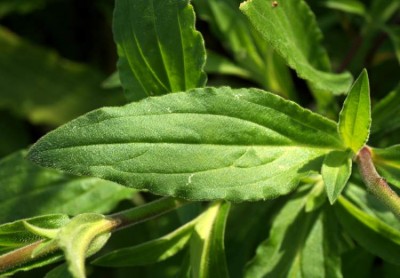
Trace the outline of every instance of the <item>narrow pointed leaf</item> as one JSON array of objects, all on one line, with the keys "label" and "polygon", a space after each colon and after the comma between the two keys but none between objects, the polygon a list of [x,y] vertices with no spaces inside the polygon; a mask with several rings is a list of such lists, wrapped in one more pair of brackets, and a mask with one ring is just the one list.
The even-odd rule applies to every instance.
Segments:
[{"label": "narrow pointed leaf", "polygon": [[[293,82],[289,69],[284,61],[264,40],[258,31],[254,28],[246,17],[239,9],[241,0],[193,0],[198,16],[209,24],[212,33],[222,42],[226,50],[237,64],[242,68],[251,73],[247,78],[257,83],[263,88],[267,90],[293,100],[296,99]],[[207,67],[211,64],[210,57],[207,54]]]},{"label": "narrow pointed leaf", "polygon": [[337,244],[334,233],[330,235],[329,232],[335,231],[336,227],[334,222],[327,222],[327,219],[333,220],[320,213],[320,210],[310,212],[306,212],[305,209],[309,193],[305,190],[296,193],[285,205],[275,218],[270,233],[269,238],[261,243],[257,248],[256,255],[248,264],[245,277],[340,277],[340,259],[336,248]]},{"label": "narrow pointed leaf", "polygon": [[333,151],[326,155],[323,164],[321,172],[325,186],[328,197],[331,204],[335,202],[338,196],[339,196],[346,185],[349,178],[351,174],[352,164],[352,153],[344,151]]},{"label": "narrow pointed leaf", "polygon": [[190,244],[190,253],[192,273],[192,277],[199,277],[203,278],[212,277],[229,277],[226,263],[224,241],[226,221],[229,213],[230,205],[229,203],[219,202],[213,204],[208,210],[201,215],[194,229]]},{"label": "narrow pointed leaf", "polygon": [[377,140],[382,139],[386,139],[385,136],[389,133],[398,133],[400,129],[400,109],[397,108],[400,106],[400,85],[399,85],[381,100],[374,106],[372,111],[372,115],[371,138]]},{"label": "narrow pointed leaf", "polygon": [[356,153],[361,149],[368,140],[371,121],[370,93],[368,76],[366,70],[362,72],[353,85],[344,103],[339,116],[339,132],[343,141],[346,146]]},{"label": "narrow pointed leaf", "polygon": [[272,5],[272,1],[266,0],[250,0],[242,3],[240,8],[249,19],[253,25],[261,34],[266,41],[285,59],[289,66],[297,72],[298,76],[312,83],[316,88],[329,91],[337,94],[346,92],[350,86],[352,81],[352,77],[349,73],[335,74],[330,72],[330,63],[326,51],[322,46],[320,41],[322,36],[311,10],[303,0],[291,0],[279,1],[277,6]]},{"label": "narrow pointed leaf", "polygon": [[194,226],[198,220],[195,219],[174,231],[160,238],[135,246],[115,250],[102,256],[91,263],[96,265],[112,267],[122,267],[144,265],[155,263],[165,260],[173,256],[184,248],[189,241],[193,231]]},{"label": "narrow pointed leaf", "polygon": [[387,261],[396,264],[400,265],[400,232],[377,218],[368,214],[360,209],[343,197],[339,197],[339,205],[335,206],[339,221],[346,231],[348,233],[364,248],[373,254],[378,256]]},{"label": "narrow pointed leaf", "polygon": [[400,188],[400,145],[395,145],[390,147],[382,149],[376,148],[372,149],[372,155],[374,163],[381,175],[386,179],[392,184]]},{"label": "narrow pointed leaf", "polygon": [[82,175],[92,175],[121,183],[139,189],[146,189],[156,194],[173,196],[188,199],[209,199],[250,200],[270,198],[285,194],[295,188],[299,179],[313,171],[320,171],[322,156],[333,149],[343,149],[338,137],[335,123],[300,107],[296,104],[269,93],[254,89],[206,88],[187,92],[151,98],[119,108],[106,108],[95,111],[75,120],[43,137],[30,151],[29,158],[43,166],[54,167]]},{"label": "narrow pointed leaf", "polygon": [[26,159],[26,151],[19,151],[0,160],[0,224],[23,218],[27,218],[39,215],[61,213],[71,215],[88,212],[106,213],[115,207],[120,201],[132,198],[134,190],[119,185],[111,182],[89,177],[77,177],[52,169],[48,169],[40,167],[31,162]]},{"label": "narrow pointed leaf", "polygon": [[364,16],[366,15],[366,10],[365,6],[361,1],[355,0],[326,0],[325,2],[324,0],[324,5],[329,8],[349,13]]},{"label": "narrow pointed leaf", "polygon": [[4,253],[9,251],[32,243],[38,240],[46,238],[36,233],[32,232],[24,223],[28,223],[31,225],[45,229],[59,229],[70,221],[68,216],[63,214],[56,214],[54,215],[49,215],[20,220],[13,222],[0,225],[0,254]]},{"label": "narrow pointed leaf", "polygon": [[193,9],[188,0],[177,1],[173,0],[117,0],[115,10],[113,28],[115,41],[117,45],[119,58],[118,67],[120,78],[123,86],[126,91],[128,98],[135,100],[151,95],[159,95],[174,92],[183,91],[193,88],[205,86],[206,76],[203,70],[205,60],[205,52],[204,43],[200,34],[194,27],[195,22]]},{"label": "narrow pointed leaf", "polygon": [[61,248],[64,252],[68,265],[68,269],[74,278],[82,278],[86,277],[85,272],[85,258],[95,253],[102,248],[107,241],[110,235],[111,235],[109,231],[112,224],[110,220],[107,220],[104,216],[99,214],[88,213],[79,215],[74,218],[65,226],[61,229],[56,240]]}]

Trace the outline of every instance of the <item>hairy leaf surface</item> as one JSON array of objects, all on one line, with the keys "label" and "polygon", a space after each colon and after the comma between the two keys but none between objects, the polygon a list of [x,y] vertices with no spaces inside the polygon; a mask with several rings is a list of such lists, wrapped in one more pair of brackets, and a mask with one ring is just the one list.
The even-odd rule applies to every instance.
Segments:
[{"label": "hairy leaf surface", "polygon": [[181,91],[205,86],[206,77],[203,68],[205,61],[205,52],[204,43],[200,34],[195,29],[194,11],[188,0],[181,1],[171,0],[117,0],[115,9],[113,26],[114,36],[119,56],[118,68],[121,81],[128,97],[133,100],[137,100],[149,96]]},{"label": "hairy leaf surface", "polygon": [[77,119],[43,137],[30,151],[30,159],[42,165],[66,170],[76,174],[97,176],[139,189],[145,189],[159,195],[168,195],[190,199],[207,199],[250,200],[272,198],[285,194],[295,188],[299,179],[310,172],[320,170],[322,156],[333,149],[343,149],[336,130],[336,124],[291,102],[269,93],[254,89],[206,88],[183,93],[151,98],[119,108],[106,108],[95,111]]},{"label": "hairy leaf surface", "polygon": [[26,151],[20,151],[0,160],[0,224],[18,219],[31,217],[43,214],[66,213],[64,214],[74,215],[85,212],[91,212],[104,213],[108,212],[112,209],[122,200],[130,199],[133,195],[135,191],[111,182],[89,177],[77,177],[51,169],[46,169],[38,166],[26,159]]},{"label": "hairy leaf surface", "polygon": [[353,85],[344,103],[339,116],[339,132],[346,146],[350,148],[356,154],[360,149],[368,140],[371,121],[371,111],[369,82],[366,70],[363,71]]},{"label": "hairy leaf surface", "polygon": [[352,77],[349,73],[335,74],[330,72],[330,63],[326,51],[322,46],[320,42],[322,35],[318,27],[312,12],[303,0],[293,0],[279,1],[276,7],[268,0],[249,0],[241,4],[241,9],[264,38],[287,62],[297,73],[300,77],[309,81],[316,87],[320,89],[329,91],[337,94],[346,92],[350,86],[352,81]]},{"label": "hairy leaf surface", "polygon": [[352,154],[348,152],[342,151],[333,151],[326,155],[323,164],[321,172],[324,182],[326,190],[330,203],[333,204],[341,193],[343,189],[346,185],[349,178],[351,174],[352,164],[352,159],[351,161]]}]

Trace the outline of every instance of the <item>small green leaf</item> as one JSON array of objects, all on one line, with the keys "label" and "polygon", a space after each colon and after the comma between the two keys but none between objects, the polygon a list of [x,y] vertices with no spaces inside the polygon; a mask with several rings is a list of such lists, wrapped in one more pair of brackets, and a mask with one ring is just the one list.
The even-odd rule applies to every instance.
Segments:
[{"label": "small green leaf", "polygon": [[58,228],[44,228],[34,225],[31,224],[27,221],[23,221],[23,224],[27,230],[31,232],[36,235],[49,239],[54,239],[57,235],[60,229]]},{"label": "small green leaf", "polygon": [[205,62],[205,49],[203,40],[199,32],[195,31],[195,22],[193,9],[188,0],[181,1],[171,0],[116,0],[113,26],[114,36],[119,55],[118,70],[122,84],[129,99],[136,100],[149,96],[181,91],[204,86],[206,81],[206,76],[203,70]]},{"label": "small green leaf", "polygon": [[318,27],[312,12],[303,0],[292,0],[278,1],[278,6],[274,7],[271,1],[267,0],[249,0],[241,4],[240,8],[254,26],[261,34],[268,44],[284,58],[290,67],[296,71],[299,77],[306,79],[313,84],[316,88],[329,91],[337,94],[346,92],[351,85],[352,77],[349,73],[335,74],[330,72],[331,70],[329,60],[326,51],[322,46],[320,42],[322,35]]},{"label": "small green leaf", "polygon": [[21,151],[15,153],[0,160],[0,223],[10,222],[18,219],[32,217],[37,215],[61,213],[71,215],[87,212],[105,213],[110,211],[122,200],[130,199],[133,195],[135,191],[111,182],[89,177],[77,177],[51,169],[46,169],[38,166],[25,159],[26,151]]},{"label": "small green leaf", "polygon": [[371,133],[372,139],[378,140],[383,138],[384,139],[387,134],[391,132],[398,132],[400,129],[400,109],[398,109],[400,102],[400,85],[399,85],[387,95],[374,106],[372,110],[372,119]]},{"label": "small green leaf", "polygon": [[224,241],[225,227],[230,207],[230,203],[220,202],[216,202],[208,208],[209,209],[199,217],[193,232],[190,245],[190,252],[192,276],[196,278],[199,277],[203,278],[212,277],[227,277],[229,276],[226,263]]},{"label": "small green leaf", "polygon": [[391,41],[397,58],[399,63],[400,63],[400,27],[396,26],[386,26],[384,29],[387,34],[388,34]]},{"label": "small green leaf", "polygon": [[73,278],[73,277],[68,270],[68,265],[65,263],[64,263],[60,265],[48,272],[44,278]]},{"label": "small green leaf", "polygon": [[197,219],[195,219],[174,231],[162,237],[136,246],[115,250],[102,256],[91,263],[96,265],[112,267],[121,267],[145,265],[163,261],[173,256],[184,248],[189,241],[193,230],[193,228],[197,221]]},{"label": "small green leaf", "polygon": [[349,13],[364,16],[366,15],[366,12],[365,5],[361,2],[357,0],[326,0],[325,2],[324,0],[324,5],[329,8]]},{"label": "small green leaf", "polygon": [[232,75],[237,76],[243,78],[247,78],[251,79],[252,74],[250,72],[243,68],[235,64],[227,58],[216,53],[211,51],[207,51],[207,60],[206,64],[205,69],[207,73],[218,74]]},{"label": "small green leaf", "polygon": [[346,185],[349,178],[351,174],[352,164],[352,153],[344,151],[332,151],[326,155],[322,167],[321,172],[325,186],[328,197],[331,204],[335,202],[338,196],[339,196]]},{"label": "small green leaf", "polygon": [[372,157],[375,165],[378,170],[382,175],[386,179],[392,184],[400,188],[400,145],[395,145],[390,147],[382,149],[375,148],[371,149],[372,153]]},{"label": "small green leaf", "polygon": [[370,93],[368,75],[366,70],[364,70],[357,79],[350,90],[350,91],[344,102],[343,107],[340,113],[338,129],[344,144],[355,153],[356,153],[364,146],[368,139],[371,121]]},{"label": "small green leaf", "polygon": [[234,89],[224,88],[206,88],[151,98],[119,108],[106,108],[95,111],[77,119],[43,137],[30,151],[30,159],[44,166],[54,167],[82,175],[91,175],[118,182],[124,185],[147,190],[160,195],[172,196],[187,199],[222,199],[239,201],[272,198],[288,193],[296,187],[300,178],[308,175],[312,171],[320,172],[322,157],[331,150],[343,148],[337,133],[336,123],[302,108],[293,102],[287,101],[273,94],[254,89]]},{"label": "small green leaf", "polygon": [[389,262],[396,264],[400,264],[400,232],[396,229],[393,228],[377,218],[366,213],[347,200],[347,199],[341,196],[338,199],[339,203],[335,208],[339,221],[346,231],[346,232],[350,234],[354,240],[360,244],[363,248]]},{"label": "small green leaf", "polygon": [[91,213],[86,213],[74,217],[68,224],[61,228],[56,239],[60,247],[64,252],[68,265],[68,269],[74,278],[82,278],[86,277],[85,272],[85,257],[92,255],[101,249],[107,241],[111,234],[109,231],[112,226],[112,222],[104,217],[103,215]]},{"label": "small green leaf", "polygon": [[59,229],[70,221],[68,215],[59,214],[54,215],[48,215],[25,219],[20,220],[13,222],[0,225],[0,254],[7,252],[13,249],[19,248],[26,245],[30,244],[38,240],[45,238],[37,233],[32,231],[31,229],[27,228],[26,223],[30,225],[44,229]]}]

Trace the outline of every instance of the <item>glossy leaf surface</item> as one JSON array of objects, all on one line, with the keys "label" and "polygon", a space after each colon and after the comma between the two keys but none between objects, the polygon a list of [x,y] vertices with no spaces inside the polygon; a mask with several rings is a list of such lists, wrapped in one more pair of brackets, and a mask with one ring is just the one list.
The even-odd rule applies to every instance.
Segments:
[{"label": "glossy leaf surface", "polygon": [[350,148],[356,154],[367,141],[369,136],[369,131],[371,123],[371,111],[369,82],[366,70],[364,70],[355,82],[349,92],[339,116],[339,132],[346,146]]},{"label": "glossy leaf surface", "polygon": [[114,35],[119,57],[118,68],[121,81],[129,99],[136,100],[149,96],[181,91],[205,86],[206,77],[203,68],[205,61],[205,52],[204,43],[200,34],[195,29],[194,13],[189,1],[163,0],[117,0],[115,9],[113,27]]},{"label": "glossy leaf surface", "polygon": [[320,170],[322,156],[331,150],[343,148],[338,137],[335,123],[272,94],[254,89],[206,88],[183,93],[151,98],[119,108],[104,108],[88,114],[50,133],[41,139],[30,151],[29,158],[43,166],[56,167],[76,174],[97,176],[139,189],[148,190],[156,194],[167,195],[189,199],[208,199],[249,200],[271,198],[290,192],[297,184],[299,179],[310,172]]},{"label": "glossy leaf surface", "polygon": [[349,178],[351,174],[352,164],[352,154],[348,152],[340,151],[333,151],[326,155],[323,164],[321,172],[324,182],[326,190],[330,203],[333,204],[341,193],[343,189],[346,185]]},{"label": "glossy leaf surface", "polygon": [[241,8],[253,25],[262,35],[265,40],[285,59],[289,66],[297,72],[298,76],[310,82],[316,87],[320,89],[329,91],[337,94],[346,92],[350,86],[352,79],[350,73],[335,74],[331,73],[329,60],[326,51],[322,46],[320,41],[322,36],[311,10],[303,0],[297,0],[279,1],[277,6],[272,5],[272,2],[268,0],[252,0],[241,3]]}]

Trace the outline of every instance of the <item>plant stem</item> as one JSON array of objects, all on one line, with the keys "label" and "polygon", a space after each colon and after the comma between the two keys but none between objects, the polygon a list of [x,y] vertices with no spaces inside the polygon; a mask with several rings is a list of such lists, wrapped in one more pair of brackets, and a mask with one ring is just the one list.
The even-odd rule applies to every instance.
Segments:
[{"label": "plant stem", "polygon": [[189,203],[188,201],[180,200],[169,197],[165,197],[157,200],[144,205],[113,214],[108,216],[109,219],[115,222],[115,224],[112,230],[114,231],[146,221],[159,216],[173,210],[178,208],[183,205]]},{"label": "plant stem", "polygon": [[375,167],[373,163],[370,149],[367,147],[363,147],[359,152],[356,160],[358,164],[361,176],[369,191],[381,201],[389,209],[400,219],[400,199],[398,195],[392,190],[384,178],[380,176]]},{"label": "plant stem", "polygon": [[[114,231],[146,221],[154,218],[171,211],[185,204],[189,203],[188,201],[180,200],[169,197],[165,197],[138,207],[135,207],[106,217],[110,220],[99,233]],[[15,267],[47,255],[52,252],[59,250],[59,247],[55,244],[43,249],[44,250],[37,251],[37,247],[46,241],[42,240],[39,240],[30,244],[0,256],[0,273],[10,270]]]}]

